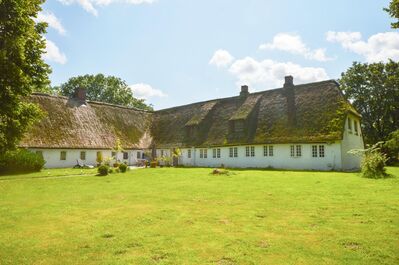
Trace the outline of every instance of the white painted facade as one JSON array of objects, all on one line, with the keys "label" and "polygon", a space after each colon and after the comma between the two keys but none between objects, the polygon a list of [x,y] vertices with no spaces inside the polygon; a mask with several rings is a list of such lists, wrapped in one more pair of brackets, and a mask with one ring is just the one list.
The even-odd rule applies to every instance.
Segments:
[{"label": "white painted facade", "polygon": [[[76,165],[78,160],[80,164],[83,164],[96,166],[97,162],[97,152],[101,152],[103,159],[111,158],[113,154],[113,150],[104,150],[82,149],[47,149],[31,148],[30,151],[35,152],[41,152],[45,161],[46,161],[45,168],[68,168],[72,167]],[[127,159],[124,159],[124,154],[121,152],[117,153],[116,157],[113,161],[125,162],[129,165],[136,165],[139,159],[141,159],[144,152],[143,150],[124,150],[127,154]],[[66,152],[65,161],[61,157],[61,152]],[[85,152],[85,160],[81,159],[81,152]]]}]

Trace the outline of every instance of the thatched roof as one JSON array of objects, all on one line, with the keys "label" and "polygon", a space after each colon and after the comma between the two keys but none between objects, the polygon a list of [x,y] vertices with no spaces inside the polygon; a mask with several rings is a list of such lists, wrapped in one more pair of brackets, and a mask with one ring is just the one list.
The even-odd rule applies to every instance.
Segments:
[{"label": "thatched roof", "polygon": [[127,149],[142,148],[146,148],[150,146],[152,140],[149,128],[150,128],[152,112],[145,111],[103,103],[87,101],[87,104],[83,104],[77,100],[64,97],[52,96],[46,94],[36,93],[30,97],[30,101],[38,104],[45,113],[45,117],[31,128],[20,143],[20,147],[53,148],[77,148],[100,149],[112,149],[115,145],[117,138],[119,138],[123,147]]},{"label": "thatched roof", "polygon": [[[123,107],[109,104],[89,101],[86,105],[77,100],[37,93],[31,96],[30,101],[37,103],[47,113],[46,117],[34,126],[25,136],[21,143],[22,147],[55,148],[113,148],[118,137],[124,148],[149,148],[153,143],[157,148],[189,147],[193,146],[202,147],[229,145],[241,145],[245,144],[327,142],[342,139],[345,120],[348,113],[360,116],[352,106],[345,99],[334,80],[292,86],[288,86],[291,90],[281,88],[248,94],[243,92],[240,96],[211,100],[152,112]],[[245,128],[237,132],[233,128]]]},{"label": "thatched roof", "polygon": [[[342,139],[345,119],[348,112],[360,116],[346,100],[339,89],[338,84],[332,80],[294,86],[295,108],[295,124],[289,124],[287,102],[287,97],[283,88],[264,91],[250,94],[246,97],[239,96],[219,99],[166,109],[155,112],[152,127],[152,135],[157,147],[186,147],[191,146],[204,147],[226,145],[257,144],[269,143],[316,142],[327,142]],[[231,130],[231,123],[241,119],[245,127],[245,132],[236,135]],[[195,137],[190,137],[188,126],[195,125]],[[192,121],[201,120],[197,123]]]}]

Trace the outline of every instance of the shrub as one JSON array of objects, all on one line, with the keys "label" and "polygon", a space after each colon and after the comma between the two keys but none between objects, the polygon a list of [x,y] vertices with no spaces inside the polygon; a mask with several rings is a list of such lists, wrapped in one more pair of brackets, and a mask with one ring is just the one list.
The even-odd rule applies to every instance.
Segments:
[{"label": "shrub", "polygon": [[151,161],[150,164],[151,169],[152,168],[156,168],[158,163],[156,162],[158,161]]},{"label": "shrub", "polygon": [[127,165],[125,163],[121,163],[119,166],[119,168],[120,172],[125,173],[127,170]]},{"label": "shrub", "polygon": [[105,165],[100,165],[98,168],[98,173],[100,176],[104,176],[108,175],[109,170],[109,166]]},{"label": "shrub", "polygon": [[113,162],[113,167],[116,168],[118,168],[120,165],[120,163],[116,162],[114,164]]},{"label": "shrub", "polygon": [[213,168],[212,174],[215,175],[228,175],[229,173],[229,171],[225,169],[219,169],[215,168],[214,170]]},{"label": "shrub", "polygon": [[29,151],[25,149],[19,149],[12,151],[8,151],[3,154],[0,154],[0,174],[7,173],[20,173],[37,172],[41,170],[45,164],[45,160],[41,154],[34,153]]},{"label": "shrub", "polygon": [[388,176],[385,169],[387,158],[385,154],[381,153],[379,146],[383,143],[380,142],[367,149],[358,149],[349,151],[349,153],[357,155],[362,157],[361,166],[361,172],[363,177],[370,178],[383,178]]}]

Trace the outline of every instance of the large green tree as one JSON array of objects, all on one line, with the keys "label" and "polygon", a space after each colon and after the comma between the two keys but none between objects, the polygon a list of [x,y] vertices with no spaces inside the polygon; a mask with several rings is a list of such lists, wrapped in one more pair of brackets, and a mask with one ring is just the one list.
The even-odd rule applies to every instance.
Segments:
[{"label": "large green tree", "polygon": [[42,56],[45,49],[45,41],[43,37],[47,24],[45,23],[35,23],[34,19],[41,8],[40,6],[45,0],[0,0],[0,153],[15,148],[18,142],[30,125],[40,114],[39,108],[35,104],[28,103],[24,100],[33,91],[41,91],[46,90],[50,83],[48,77],[50,70],[49,66],[43,61]]},{"label": "large green tree", "polygon": [[392,22],[391,25],[392,28],[399,28],[399,0],[391,0],[391,1],[388,8],[385,8],[383,9],[389,13],[391,17],[395,18],[397,20],[396,22]]},{"label": "large green tree", "polygon": [[362,116],[363,133],[365,137],[366,143],[374,143],[387,139],[390,133],[399,129],[399,63],[391,60],[386,63],[361,63],[355,62],[346,72],[341,74],[340,84],[343,91],[346,96],[353,104]]},{"label": "large green tree", "polygon": [[142,109],[148,110],[152,110],[152,106],[146,104],[143,99],[138,99],[134,97],[131,89],[123,79],[112,76],[105,76],[101,73],[96,75],[88,75],[73,77],[69,79],[66,83],[61,84],[61,86],[53,88],[56,90],[62,95],[70,97],[76,88],[81,87],[86,89],[87,97],[88,100],[104,102]]}]

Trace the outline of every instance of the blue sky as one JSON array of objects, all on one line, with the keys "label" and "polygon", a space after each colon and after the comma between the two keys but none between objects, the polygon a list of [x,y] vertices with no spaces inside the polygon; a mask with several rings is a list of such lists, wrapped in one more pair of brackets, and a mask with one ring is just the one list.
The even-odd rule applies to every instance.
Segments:
[{"label": "blue sky", "polygon": [[53,85],[58,85],[77,75],[102,73],[121,77],[130,85],[136,96],[145,98],[158,109],[209,99],[237,95],[241,84],[248,84],[251,91],[265,90],[281,86],[284,75],[290,74],[294,76],[294,84],[336,78],[355,61],[368,62],[385,61],[389,58],[399,61],[399,32],[390,28],[391,17],[381,9],[388,5],[388,0],[336,0],[332,1],[310,0],[292,1],[284,0],[246,0],[241,1],[215,0],[211,1],[175,0],[48,0],[44,5],[38,20],[50,22],[47,35],[47,53],[44,57],[53,69],[51,80]]}]

